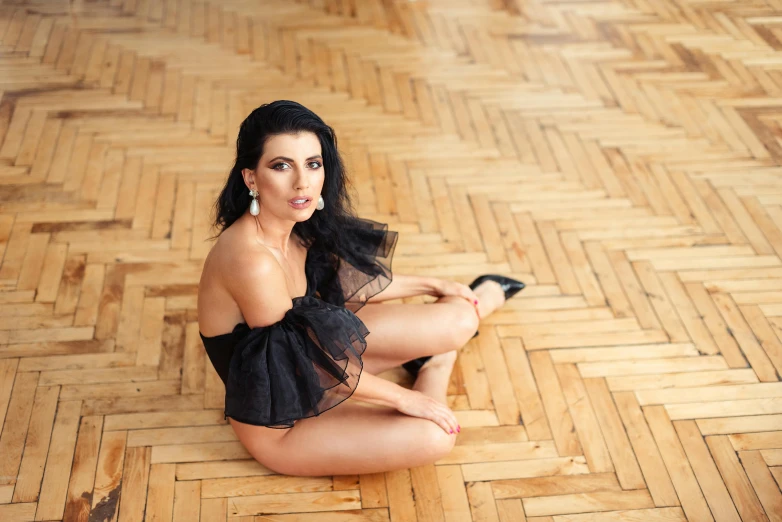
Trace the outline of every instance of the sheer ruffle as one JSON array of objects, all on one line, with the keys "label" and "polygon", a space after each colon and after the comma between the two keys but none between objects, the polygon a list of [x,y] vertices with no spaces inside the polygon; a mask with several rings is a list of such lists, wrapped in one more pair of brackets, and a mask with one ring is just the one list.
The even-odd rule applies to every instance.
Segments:
[{"label": "sheer ruffle", "polygon": [[225,415],[240,422],[276,428],[290,428],[295,420],[319,415],[346,400],[355,391],[363,366],[361,356],[366,348],[365,338],[369,332],[363,322],[348,309],[330,304],[311,296],[293,298],[293,306],[278,323],[263,327],[251,328],[245,324],[237,325],[235,332],[239,338],[231,358],[226,386]]},{"label": "sheer ruffle", "polygon": [[276,428],[291,428],[295,420],[318,415],[339,404],[352,395],[358,384],[363,366],[361,357],[366,347],[367,328],[355,314],[370,298],[384,290],[392,281],[391,263],[398,237],[398,232],[388,230],[387,225],[361,218],[350,218],[340,233],[341,244],[331,251],[316,243],[309,248],[305,265],[307,284],[306,295],[293,299],[293,306],[278,323],[264,327],[252,328],[243,323],[236,325],[232,333],[211,337],[201,337],[210,359],[226,386],[225,415],[240,422]]},{"label": "sheer ruffle", "polygon": [[322,250],[314,245],[308,253],[306,272],[307,278],[312,284],[312,288],[324,301],[338,306],[342,306],[355,313],[373,296],[383,291],[393,280],[391,264],[398,238],[398,232],[388,230],[388,225],[361,218],[352,218],[340,233],[344,251],[340,256]]}]

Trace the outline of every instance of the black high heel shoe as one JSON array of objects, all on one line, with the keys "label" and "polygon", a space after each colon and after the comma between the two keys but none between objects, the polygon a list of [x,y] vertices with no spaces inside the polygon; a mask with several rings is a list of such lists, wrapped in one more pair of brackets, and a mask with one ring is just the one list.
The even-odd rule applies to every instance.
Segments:
[{"label": "black high heel shoe", "polygon": [[415,378],[417,377],[420,370],[423,366],[432,356],[425,356],[410,361],[401,365]]},{"label": "black high heel shoe", "polygon": [[[473,290],[486,280],[496,281],[503,290],[506,301],[527,286],[523,282],[499,275],[490,274],[486,274],[475,279],[469,286]],[[401,365],[416,378],[423,365],[432,357],[430,356],[425,356],[410,361]],[[479,335],[479,331],[476,331],[473,338]]]},{"label": "black high heel shoe", "polygon": [[523,289],[527,286],[522,282],[503,276],[491,274],[486,275],[483,275],[474,280],[469,286],[473,290],[486,280],[494,281],[500,284],[505,295],[505,300],[507,300]]}]

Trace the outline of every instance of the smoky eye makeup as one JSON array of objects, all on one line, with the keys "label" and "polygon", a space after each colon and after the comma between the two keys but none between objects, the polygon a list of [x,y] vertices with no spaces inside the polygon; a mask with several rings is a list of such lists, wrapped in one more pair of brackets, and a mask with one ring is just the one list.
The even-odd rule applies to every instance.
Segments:
[{"label": "smoky eye makeup", "polygon": [[[316,169],[321,168],[323,164],[319,161],[309,161],[305,164],[307,165],[311,168]],[[284,170],[277,167],[284,165],[288,164],[286,163],[288,162],[279,162],[272,165],[270,169],[277,170]],[[314,167],[310,166],[314,164],[315,165]]]}]

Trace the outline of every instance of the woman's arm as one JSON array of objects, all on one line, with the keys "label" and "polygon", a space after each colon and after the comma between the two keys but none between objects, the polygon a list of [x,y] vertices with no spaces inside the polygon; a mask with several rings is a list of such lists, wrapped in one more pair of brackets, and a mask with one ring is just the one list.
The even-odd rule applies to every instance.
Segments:
[{"label": "woman's arm", "polygon": [[462,297],[471,303],[480,318],[478,297],[472,289],[467,285],[460,283],[431,277],[427,277],[395,274],[391,282],[384,290],[365,301],[371,303],[419,295],[442,296],[450,295]]},{"label": "woman's arm", "polygon": [[446,405],[427,395],[415,390],[410,390],[364,371],[360,375],[359,382],[350,398],[363,402],[392,407],[400,412],[410,416],[428,419],[438,425],[448,434],[453,434],[458,431],[459,423],[453,411]]},{"label": "woman's arm", "polygon": [[350,398],[359,401],[388,407],[397,408],[404,394],[409,390],[397,384],[382,378],[376,376],[366,371],[362,371],[359,380],[358,384]]},{"label": "woman's arm", "polygon": [[409,275],[394,274],[391,282],[383,291],[367,300],[366,302],[372,303],[420,295],[432,295],[437,280],[435,278]]}]

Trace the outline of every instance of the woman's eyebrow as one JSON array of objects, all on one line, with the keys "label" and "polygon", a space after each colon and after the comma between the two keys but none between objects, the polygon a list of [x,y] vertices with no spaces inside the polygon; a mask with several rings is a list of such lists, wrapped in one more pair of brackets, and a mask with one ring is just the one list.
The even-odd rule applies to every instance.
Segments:
[{"label": "woman's eyebrow", "polygon": [[[291,162],[295,162],[293,159],[281,156],[280,156],[273,158],[268,161],[273,161],[279,159],[285,160]],[[305,160],[310,160],[319,158],[323,159],[321,155],[316,155],[308,158]]]}]

